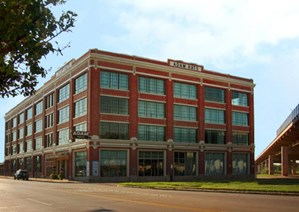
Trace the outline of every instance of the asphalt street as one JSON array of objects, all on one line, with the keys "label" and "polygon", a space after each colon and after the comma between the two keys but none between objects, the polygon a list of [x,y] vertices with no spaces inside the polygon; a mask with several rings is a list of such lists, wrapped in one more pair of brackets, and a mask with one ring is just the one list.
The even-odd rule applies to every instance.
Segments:
[{"label": "asphalt street", "polygon": [[277,195],[244,194],[206,192],[182,191],[164,190],[144,189],[120,187],[116,184],[90,183],[63,183],[43,182],[31,180],[28,181],[0,178],[0,211],[88,211],[93,212],[126,211],[135,212],[140,211],[151,212],[155,211],[162,212],[169,211],[173,212],[180,211],[198,211],[202,212],[239,211],[245,212],[258,211],[266,211],[277,212],[285,211],[292,212],[299,211],[299,196]]}]

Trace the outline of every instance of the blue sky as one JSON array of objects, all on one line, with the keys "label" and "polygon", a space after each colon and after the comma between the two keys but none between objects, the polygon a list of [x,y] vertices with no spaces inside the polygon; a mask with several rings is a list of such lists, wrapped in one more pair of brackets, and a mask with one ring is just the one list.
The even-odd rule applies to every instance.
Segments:
[{"label": "blue sky", "polygon": [[[278,0],[274,1],[262,0],[215,0],[211,1],[201,0],[93,0],[86,1],[69,0],[66,4],[54,9],[57,14],[62,10],[72,10],[78,14],[76,24],[72,32],[60,36],[57,40],[61,45],[71,42],[71,47],[63,51],[63,56],[49,55],[41,63],[48,68],[52,67],[52,71],[48,73],[47,77],[39,80],[39,87],[52,76],[59,67],[73,58],[78,58],[89,49],[94,48],[108,51],[140,56],[165,61],[170,58],[199,64],[210,70],[253,79],[255,84],[255,149],[256,158],[270,143],[275,138],[277,129],[298,103],[299,77],[299,29],[298,25],[299,15],[299,0]],[[4,161],[4,116],[7,111],[25,98],[19,97],[1,99],[0,110],[0,162]]]}]

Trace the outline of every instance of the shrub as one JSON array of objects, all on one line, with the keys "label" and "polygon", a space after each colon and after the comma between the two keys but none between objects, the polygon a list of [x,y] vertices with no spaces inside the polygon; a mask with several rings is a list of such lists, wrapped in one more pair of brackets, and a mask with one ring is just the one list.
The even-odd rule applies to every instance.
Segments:
[{"label": "shrub", "polygon": [[58,173],[58,178],[61,180],[65,179],[64,178],[64,174],[60,173],[59,175]]},{"label": "shrub", "polygon": [[58,179],[58,175],[54,173],[52,173],[51,175],[50,173],[50,178],[53,179]]}]

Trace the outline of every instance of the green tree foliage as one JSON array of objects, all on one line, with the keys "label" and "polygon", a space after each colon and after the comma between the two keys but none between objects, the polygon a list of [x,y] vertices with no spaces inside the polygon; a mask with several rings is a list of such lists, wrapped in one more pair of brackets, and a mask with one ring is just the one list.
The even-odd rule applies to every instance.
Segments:
[{"label": "green tree foliage", "polygon": [[66,0],[0,0],[0,87],[0,96],[4,97],[15,96],[21,94],[25,96],[29,96],[35,92],[35,86],[38,84],[37,77],[45,77],[47,70],[41,66],[40,61],[42,57],[46,57],[50,53],[62,54],[62,50],[68,47],[68,44],[60,48],[58,43],[52,40],[64,32],[69,32],[74,25],[77,14],[71,11],[63,12],[57,19],[54,15],[51,10],[54,6],[64,4]]}]

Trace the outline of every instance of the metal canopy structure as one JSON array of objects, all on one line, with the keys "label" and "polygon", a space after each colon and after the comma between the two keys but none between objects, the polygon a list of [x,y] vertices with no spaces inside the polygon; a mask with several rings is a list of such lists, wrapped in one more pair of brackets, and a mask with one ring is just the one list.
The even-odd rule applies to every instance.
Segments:
[{"label": "metal canopy structure", "polygon": [[299,160],[299,103],[297,106],[290,114],[283,123],[277,130],[277,136],[264,151],[260,154],[256,160],[255,165],[256,163],[256,169],[257,173],[261,173],[267,169],[268,174],[273,174],[273,163],[281,163],[282,167],[281,172],[283,176],[294,175],[296,174],[296,160]]}]

